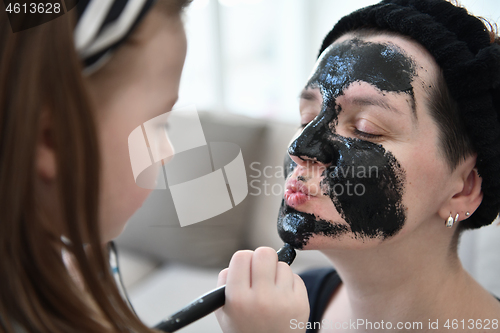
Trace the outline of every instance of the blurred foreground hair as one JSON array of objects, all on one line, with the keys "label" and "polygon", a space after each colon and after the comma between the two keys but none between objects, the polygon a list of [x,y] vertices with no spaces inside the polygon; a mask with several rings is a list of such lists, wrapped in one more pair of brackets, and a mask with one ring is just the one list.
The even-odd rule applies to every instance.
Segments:
[{"label": "blurred foreground hair", "polygon": [[[152,332],[135,315],[121,297],[110,271],[107,254],[101,243],[99,232],[99,193],[100,157],[95,115],[82,74],[82,65],[74,48],[73,32],[75,24],[74,11],[42,25],[16,33],[12,32],[5,10],[0,15],[0,269],[2,276],[0,287],[0,332],[49,332],[53,333],[84,332]],[[41,136],[40,121],[49,120],[51,136],[43,138],[56,152],[58,206],[62,211],[55,212],[44,206],[39,187],[41,182],[36,171],[37,146]],[[183,0],[160,0],[158,5],[169,15],[177,14],[190,2]],[[81,283],[77,284],[63,262],[63,251],[73,258]],[[63,225],[58,225],[48,217],[59,216]],[[63,233],[67,240],[61,241]]]}]

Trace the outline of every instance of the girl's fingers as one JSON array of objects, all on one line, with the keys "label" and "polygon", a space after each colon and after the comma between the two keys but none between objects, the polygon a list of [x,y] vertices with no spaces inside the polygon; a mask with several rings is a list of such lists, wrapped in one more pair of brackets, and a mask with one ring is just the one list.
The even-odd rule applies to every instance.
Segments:
[{"label": "girl's fingers", "polygon": [[305,317],[303,318],[308,318],[310,313],[310,310],[308,298],[308,293],[303,280],[297,274],[293,274],[294,279],[293,292],[297,300],[300,300],[297,304],[298,309],[300,309],[299,312],[300,313]]},{"label": "girl's fingers", "polygon": [[275,250],[271,248],[267,247],[261,247],[256,249],[253,255],[251,273],[251,288],[254,289],[264,288],[270,285],[274,286],[276,281],[276,274],[278,258]]},{"label": "girl's fingers", "polygon": [[250,288],[251,282],[250,272],[252,261],[252,251],[237,251],[233,256],[230,262],[226,279],[226,292],[233,288],[237,290],[238,289],[246,289]]},{"label": "girl's fingers", "polygon": [[276,285],[281,288],[284,289],[292,290],[294,285],[294,278],[293,273],[291,269],[286,263],[282,262],[278,262],[277,264],[276,277]]},{"label": "girl's fingers", "polygon": [[218,276],[217,287],[219,287],[226,284],[228,272],[229,270],[230,269],[226,268],[222,270],[221,270]]},{"label": "girl's fingers", "polygon": [[226,283],[226,301],[224,306],[215,313],[224,332],[253,333],[266,333],[291,332],[290,320],[295,319],[299,322],[306,322],[309,315],[309,306],[306,289],[301,278],[293,273],[287,263],[279,262],[276,252],[270,248],[259,248],[254,251],[240,251],[234,254],[228,268],[219,272],[218,287]]},{"label": "girl's fingers", "polygon": [[308,299],[307,288],[306,290],[305,284],[301,277],[296,274],[293,274],[293,291],[299,293],[299,296],[303,297],[304,299]]}]

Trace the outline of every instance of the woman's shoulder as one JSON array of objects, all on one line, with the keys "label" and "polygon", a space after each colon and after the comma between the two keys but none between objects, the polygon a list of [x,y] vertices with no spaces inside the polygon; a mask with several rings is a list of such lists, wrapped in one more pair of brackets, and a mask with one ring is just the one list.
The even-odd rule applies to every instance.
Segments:
[{"label": "woman's shoulder", "polygon": [[458,293],[452,291],[448,303],[453,304],[448,313],[443,313],[443,318],[449,318],[453,314],[458,318],[463,318],[472,319],[475,321],[482,320],[486,320],[490,321],[494,319],[500,319],[500,300],[497,296],[486,290],[483,286],[467,273],[466,273],[464,281],[461,285],[457,285],[455,289],[459,288],[462,292]]}]

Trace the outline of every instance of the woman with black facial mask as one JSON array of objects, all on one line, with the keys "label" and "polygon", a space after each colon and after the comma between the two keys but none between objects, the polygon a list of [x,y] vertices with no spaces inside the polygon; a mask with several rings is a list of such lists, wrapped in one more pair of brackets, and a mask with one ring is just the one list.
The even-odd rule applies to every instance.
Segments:
[{"label": "woman with black facial mask", "polygon": [[402,331],[458,330],[465,331],[500,330],[500,301],[483,288],[463,269],[457,254],[458,237],[465,229],[475,229],[493,223],[500,209],[500,48],[498,36],[483,21],[445,0],[385,0],[375,5],[361,9],[341,19],[324,39],[317,63],[301,95],[300,108],[302,127],[290,144],[286,161],[286,190],[279,215],[278,228],[281,238],[296,248],[320,250],[329,258],[335,268],[311,271],[302,275],[308,289],[311,313],[308,323],[292,322],[297,328],[307,326],[308,332],[389,330]]}]

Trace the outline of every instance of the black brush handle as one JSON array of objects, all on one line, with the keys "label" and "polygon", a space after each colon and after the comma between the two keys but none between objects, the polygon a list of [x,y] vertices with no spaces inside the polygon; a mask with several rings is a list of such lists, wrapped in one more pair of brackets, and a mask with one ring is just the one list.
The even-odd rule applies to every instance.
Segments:
[{"label": "black brush handle", "polygon": [[[206,316],[224,305],[225,301],[225,285],[224,285],[209,292],[201,296],[167,319],[153,328],[165,332],[174,332]],[[284,244],[284,246],[277,252],[279,261],[285,262],[290,266],[296,255],[294,248],[288,244]]]}]

